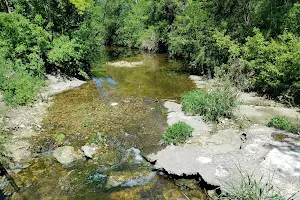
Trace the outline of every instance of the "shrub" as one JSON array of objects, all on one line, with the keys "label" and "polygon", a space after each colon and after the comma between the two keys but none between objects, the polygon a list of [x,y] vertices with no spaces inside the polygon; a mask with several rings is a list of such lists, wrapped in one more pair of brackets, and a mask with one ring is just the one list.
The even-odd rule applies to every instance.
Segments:
[{"label": "shrub", "polygon": [[300,80],[299,82],[300,70],[299,64],[300,58],[299,50],[300,44],[300,37],[288,32],[284,32],[275,39],[267,39],[258,29],[254,29],[254,37],[247,37],[246,42],[242,48],[242,59],[244,60],[246,68],[252,73],[251,79],[253,79],[254,85],[253,83],[254,88],[260,92],[270,94],[291,104],[300,102],[300,97],[299,93],[300,89]]},{"label": "shrub", "polygon": [[43,59],[42,59],[49,47],[50,34],[45,31],[42,27],[32,23],[27,19],[19,14],[13,13],[12,14],[0,13],[0,84],[0,88],[3,92],[3,98],[6,103],[14,105],[22,104],[21,105],[33,102],[37,94],[39,88],[43,83],[45,67]]},{"label": "shrub", "polygon": [[179,122],[170,126],[167,130],[163,135],[163,140],[165,144],[172,144],[176,145],[182,143],[184,143],[187,139],[187,138],[192,136],[192,133],[194,129],[190,126],[183,122]]},{"label": "shrub", "polygon": [[159,49],[159,38],[157,33],[156,32],[155,28],[152,26],[144,32],[141,36],[140,40],[139,41],[140,45],[140,49],[144,49],[150,51],[157,52]]},{"label": "shrub", "polygon": [[9,104],[14,106],[19,105],[25,105],[34,101],[37,95],[39,87],[43,84],[44,81],[38,78],[34,77],[31,76],[25,73],[15,73],[10,77],[4,80],[4,82],[2,86],[3,90],[3,98],[5,102]]},{"label": "shrub", "polygon": [[183,95],[182,95],[181,99],[183,107],[182,108],[184,112],[189,114],[196,115],[202,115],[207,120],[213,121],[217,121],[221,117],[228,117],[228,118],[232,117],[234,108],[238,106],[238,92],[233,89],[229,87],[217,87],[212,90],[207,92],[202,90],[193,90]]},{"label": "shrub", "polygon": [[274,117],[268,122],[267,126],[276,128],[282,130],[283,130],[294,133],[298,133],[300,130],[300,128],[293,125],[292,122],[291,122],[287,119],[286,118],[281,116],[276,116],[278,117]]},{"label": "shrub", "polygon": [[223,194],[218,198],[221,200],[248,200],[252,199],[269,200],[284,200],[286,199],[280,192],[275,189],[270,180],[265,183],[262,176],[259,180],[256,180],[253,176],[253,175],[248,174],[241,173],[242,178],[239,184],[235,185],[230,185]]},{"label": "shrub", "polygon": [[53,42],[53,46],[51,50],[47,53],[49,63],[54,67],[58,67],[61,71],[69,75],[74,76],[80,75],[84,78],[88,78],[87,74],[85,73],[87,66],[88,68],[87,64],[83,61],[83,45],[79,44],[75,39],[69,39],[71,38],[65,35],[61,35],[61,36],[54,39]]}]

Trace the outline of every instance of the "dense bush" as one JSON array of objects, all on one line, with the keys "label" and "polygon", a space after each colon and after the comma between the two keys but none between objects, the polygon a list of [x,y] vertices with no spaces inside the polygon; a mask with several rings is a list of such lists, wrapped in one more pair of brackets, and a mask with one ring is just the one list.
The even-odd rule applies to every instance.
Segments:
[{"label": "dense bush", "polygon": [[[72,1],[76,8],[68,1],[62,1],[61,5],[50,13],[44,9],[47,4],[37,1],[27,1],[19,0],[14,2],[17,11],[10,13],[0,13],[0,89],[3,93],[5,102],[12,105],[25,105],[34,101],[41,86],[44,84],[45,72],[52,72],[57,70],[70,76],[77,76],[83,78],[88,78],[89,67],[94,58],[98,56],[102,50],[103,42],[101,23],[98,15],[94,14],[94,10],[88,10],[93,5],[93,1],[89,0],[89,6],[85,7],[83,1]],[[83,23],[84,10],[86,13],[86,19]],[[70,23],[74,23],[75,29],[71,27]],[[54,6],[55,2],[52,3],[49,7]],[[56,11],[58,15],[52,16]],[[63,29],[69,27],[67,31]],[[58,25],[59,21],[63,24]],[[68,17],[74,17],[72,20]],[[65,23],[64,27],[60,26]],[[26,19],[23,15],[28,17]],[[24,14],[18,14],[17,12]]]},{"label": "dense bush", "polygon": [[233,114],[234,109],[238,106],[238,95],[234,88],[229,87],[219,87],[215,88],[210,91],[196,90],[191,91],[185,94],[181,97],[183,112],[194,115],[203,115],[206,120],[217,121],[219,118],[224,117],[230,118]]},{"label": "dense bush", "polygon": [[259,30],[255,28],[255,36],[246,38],[247,42],[243,46],[242,58],[245,62],[245,67],[253,73],[251,79],[254,79],[254,88],[262,92],[270,94],[274,96],[279,96],[293,103],[294,101],[299,103],[300,81],[299,82],[300,72],[300,56],[299,52],[300,46],[300,37],[294,35],[294,34],[285,32],[284,34],[279,36],[276,40],[272,39],[267,40]]},{"label": "dense bush", "polygon": [[286,132],[299,133],[300,131],[300,127],[298,126],[293,125],[293,123],[286,118],[284,117],[278,116],[273,118],[268,122],[267,126],[276,128],[278,129],[288,131]]},{"label": "dense bush", "polygon": [[3,90],[4,100],[8,103],[14,105],[23,105],[31,102],[35,99],[38,89],[43,83],[44,73],[45,67],[43,58],[49,46],[49,37],[50,35],[39,26],[32,23],[19,14],[12,14],[0,13],[0,66],[1,64],[0,73],[0,89]]},{"label": "dense bush", "polygon": [[[63,0],[59,1],[23,0],[9,1],[10,7],[0,2],[0,11],[9,12],[14,8],[12,13],[0,13],[0,48],[5,60],[14,63],[10,66],[22,66],[22,69],[13,69],[7,71],[26,71],[28,75],[42,79],[46,68],[49,71],[57,68],[70,75],[79,75],[86,78],[90,62],[97,62],[101,55],[103,43],[145,49],[158,52],[167,51],[173,56],[184,58],[187,62],[188,70],[214,77],[216,72],[220,67],[226,71],[235,71],[248,76],[249,82],[253,83],[250,89],[265,93],[291,104],[300,103],[299,62],[299,51],[300,39],[299,35],[300,19],[300,2],[290,0],[285,1],[273,0],[249,0],[245,1],[235,0],[214,0],[208,1],[200,0],[157,0],[153,1],[143,0],[136,1],[126,0]],[[244,69],[242,70],[231,70],[231,68]]]},{"label": "dense bush", "polygon": [[172,144],[176,145],[182,143],[184,143],[188,138],[192,136],[192,133],[194,129],[190,126],[183,122],[179,122],[169,126],[167,130],[162,136],[163,140],[165,144]]}]

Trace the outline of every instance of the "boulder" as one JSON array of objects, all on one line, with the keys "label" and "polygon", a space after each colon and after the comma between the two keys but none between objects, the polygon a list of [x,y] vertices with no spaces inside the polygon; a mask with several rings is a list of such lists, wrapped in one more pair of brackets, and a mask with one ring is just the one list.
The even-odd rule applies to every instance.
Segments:
[{"label": "boulder", "polygon": [[76,160],[78,160],[82,158],[82,156],[77,152],[75,150],[72,146],[62,146],[64,147],[59,147],[54,150],[53,155],[60,164],[66,165],[70,164]]}]

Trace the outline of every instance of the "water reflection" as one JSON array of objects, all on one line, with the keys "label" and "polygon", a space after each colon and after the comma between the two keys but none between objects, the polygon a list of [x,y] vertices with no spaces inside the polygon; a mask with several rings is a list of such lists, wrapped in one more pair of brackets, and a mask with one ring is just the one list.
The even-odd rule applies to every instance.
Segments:
[{"label": "water reflection", "polygon": [[103,98],[107,98],[112,94],[114,93],[114,86],[118,85],[117,84],[117,82],[111,78],[109,77],[95,77],[92,79],[95,84],[97,88],[100,92],[101,97]]},{"label": "water reflection", "polygon": [[94,76],[93,81],[96,85],[97,88],[100,89],[103,87],[103,83],[107,83],[111,85],[116,86],[117,84],[117,82],[113,80],[114,79],[108,77],[106,78],[99,78],[95,77]]}]

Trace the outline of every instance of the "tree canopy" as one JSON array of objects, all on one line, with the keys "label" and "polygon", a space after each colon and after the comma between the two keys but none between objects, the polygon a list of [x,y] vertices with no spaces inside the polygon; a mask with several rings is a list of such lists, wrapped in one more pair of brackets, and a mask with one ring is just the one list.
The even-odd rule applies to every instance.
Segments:
[{"label": "tree canopy", "polygon": [[[187,64],[187,69],[195,73],[213,76],[216,71],[220,69],[227,71],[234,69],[248,77],[252,84],[248,88],[262,93],[266,93],[279,99],[299,104],[300,100],[299,92],[300,86],[300,50],[300,0],[294,0],[201,0],[84,0],[0,0],[0,39],[1,63],[0,88],[8,102],[15,104],[25,104],[33,101],[38,89],[43,83],[45,72],[58,71],[67,75],[88,78],[91,63],[96,62],[101,55],[103,45],[116,45],[143,49],[156,52],[168,52],[171,56],[184,59]],[[24,79],[24,83],[31,78],[34,80],[24,86],[14,80]]]}]

